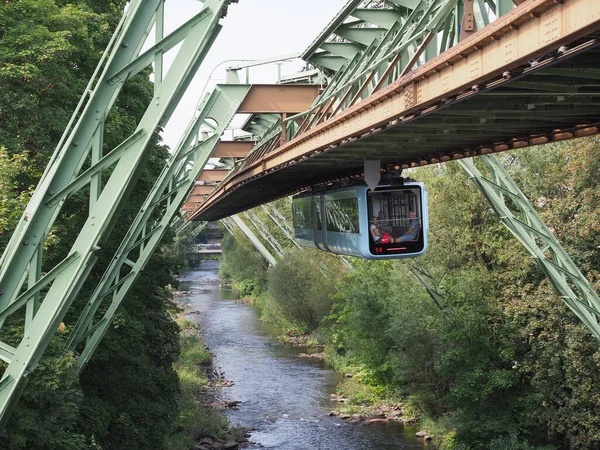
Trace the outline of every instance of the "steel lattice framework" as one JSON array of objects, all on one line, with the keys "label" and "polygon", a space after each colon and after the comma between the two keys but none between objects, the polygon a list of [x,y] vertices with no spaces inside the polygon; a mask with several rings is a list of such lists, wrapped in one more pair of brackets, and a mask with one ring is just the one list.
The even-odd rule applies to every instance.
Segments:
[{"label": "steel lattice framework", "polygon": [[[151,141],[156,129],[166,124],[221,27],[219,23],[232,0],[207,0],[198,14],[168,36],[163,35],[165,6],[163,0],[133,0],[119,25],[1,259],[0,276],[0,331],[7,318],[16,315],[24,318],[24,331],[17,346],[0,341],[0,358],[6,365],[0,383],[0,421],[4,424],[24,387],[27,377],[39,362],[47,346],[95,263],[99,242],[107,238],[123,204],[148,156]],[[69,349],[81,349],[80,366],[86,363],[105,332],[115,310],[147,261],[209,156],[220,135],[229,123],[246,91],[244,87],[232,87],[208,97],[202,105],[198,121],[169,160],[126,236],[96,291],[81,314],[69,340]],[[154,96],[132,135],[107,154],[103,155],[104,122],[125,82],[151,63],[155,63]],[[45,273],[41,272],[45,239],[68,197],[78,192],[89,193],[89,215],[66,258]],[[203,141],[195,139],[195,131],[207,116],[219,123],[214,135]],[[180,46],[167,73],[163,75],[163,55],[176,46]],[[155,44],[142,53],[142,48],[153,26],[156,31]],[[95,317],[99,304],[107,301],[102,317]]]}]

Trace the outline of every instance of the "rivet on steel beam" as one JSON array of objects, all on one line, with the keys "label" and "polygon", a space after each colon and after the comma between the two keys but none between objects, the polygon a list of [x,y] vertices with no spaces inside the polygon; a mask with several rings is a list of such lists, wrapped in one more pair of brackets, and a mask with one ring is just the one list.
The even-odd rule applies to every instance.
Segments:
[{"label": "rivet on steel beam", "polygon": [[502,75],[502,76],[504,79],[508,79],[512,78],[513,75],[512,72],[508,71],[505,71]]},{"label": "rivet on steel beam", "polygon": [[530,12],[530,14],[529,14],[531,18],[539,18],[540,16],[540,14],[536,12]]},{"label": "rivet on steel beam", "polygon": [[452,158],[449,156],[445,155],[440,158],[440,161],[445,162],[449,161]]},{"label": "rivet on steel beam", "polygon": [[558,49],[557,53],[560,55],[564,54],[565,53],[569,50],[569,47],[567,46],[562,46]]},{"label": "rivet on steel beam", "polygon": [[430,161],[431,164],[435,164],[440,162],[441,161],[437,158],[431,158]]},{"label": "rivet on steel beam", "polygon": [[480,149],[480,154],[483,155],[488,154],[493,152],[493,149],[486,147]]},{"label": "rivet on steel beam", "polygon": [[73,147],[74,145],[75,147],[79,145],[79,142],[78,141],[74,141],[73,143]]},{"label": "rivet on steel beam", "polygon": [[23,243],[23,245],[27,246],[29,243],[29,241],[28,240],[24,240]]},{"label": "rivet on steel beam", "polygon": [[4,295],[4,291],[2,290],[0,290],[0,295]]},{"label": "rivet on steel beam", "polygon": [[413,162],[409,165],[414,168],[414,167],[418,167],[420,165],[416,162]]},{"label": "rivet on steel beam", "polygon": [[508,27],[512,30],[517,30],[520,28],[517,25],[513,24],[512,24]]},{"label": "rivet on steel beam", "polygon": [[453,159],[461,159],[465,156],[463,154],[459,153],[455,153],[452,155]]},{"label": "rivet on steel beam", "polygon": [[124,42],[123,41],[122,46],[123,48],[127,48],[128,47],[128,43]]},{"label": "rivet on steel beam", "polygon": [[418,163],[422,166],[428,165],[429,163],[430,162],[426,160],[422,160]]},{"label": "rivet on steel beam", "polygon": [[509,146],[505,144],[494,145],[494,151],[496,152],[505,151],[509,149]]}]

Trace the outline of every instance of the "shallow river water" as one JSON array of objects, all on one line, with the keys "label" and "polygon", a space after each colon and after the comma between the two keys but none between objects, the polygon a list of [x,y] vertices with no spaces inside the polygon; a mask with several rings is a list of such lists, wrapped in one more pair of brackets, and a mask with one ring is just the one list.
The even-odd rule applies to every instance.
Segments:
[{"label": "shallow river water", "polygon": [[363,425],[349,424],[339,418],[327,416],[328,410],[336,405],[329,399],[341,379],[339,375],[325,367],[322,362],[298,357],[300,352],[310,352],[301,348],[279,344],[274,338],[268,325],[258,320],[254,307],[233,301],[237,294],[220,286],[217,261],[203,261],[201,268],[184,274],[182,289],[190,291],[190,295],[183,299],[195,313],[189,317],[198,321],[209,347],[214,355],[214,365],[227,379],[234,382],[233,386],[220,388],[223,400],[241,401],[237,409],[227,411],[232,424],[254,428],[250,440],[255,443],[247,448],[348,450],[353,449],[424,449],[424,445],[414,436],[415,430],[395,423]]}]

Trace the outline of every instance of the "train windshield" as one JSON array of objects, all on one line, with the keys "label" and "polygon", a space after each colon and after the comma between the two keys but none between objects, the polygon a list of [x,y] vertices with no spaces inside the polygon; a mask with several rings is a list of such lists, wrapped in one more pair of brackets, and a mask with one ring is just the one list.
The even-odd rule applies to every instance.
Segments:
[{"label": "train windshield", "polygon": [[413,185],[390,189],[368,191],[367,211],[369,218],[369,246],[371,254],[376,256],[395,255],[410,253],[418,253],[424,250],[425,243],[423,229],[423,197],[421,187],[417,185]]}]

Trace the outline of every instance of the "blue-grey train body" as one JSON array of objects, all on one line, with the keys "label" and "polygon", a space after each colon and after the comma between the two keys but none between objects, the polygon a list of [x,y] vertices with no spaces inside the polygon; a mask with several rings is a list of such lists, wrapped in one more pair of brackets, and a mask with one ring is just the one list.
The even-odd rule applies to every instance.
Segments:
[{"label": "blue-grey train body", "polygon": [[[300,245],[340,254],[372,259],[406,258],[420,256],[426,251],[428,244],[428,197],[423,182],[406,182],[401,186],[378,186],[372,194],[368,186],[358,186],[301,194],[293,197],[293,211],[295,238]],[[392,196],[399,192],[408,192],[407,196],[416,198],[410,209],[416,211],[420,227],[416,240],[399,243],[375,243],[370,232],[370,219],[376,212],[375,198],[387,195]],[[397,222],[408,221],[408,218],[391,217],[385,222]],[[324,222],[327,226],[323,227]]]}]

